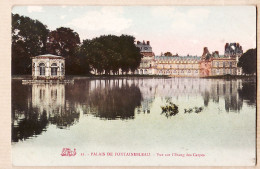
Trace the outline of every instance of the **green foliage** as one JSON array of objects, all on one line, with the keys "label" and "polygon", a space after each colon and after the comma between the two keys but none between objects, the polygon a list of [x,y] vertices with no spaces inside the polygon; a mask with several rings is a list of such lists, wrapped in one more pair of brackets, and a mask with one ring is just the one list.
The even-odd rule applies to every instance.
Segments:
[{"label": "green foliage", "polygon": [[198,114],[199,113],[203,111],[203,107],[193,107],[195,108],[184,109],[184,113],[192,113],[194,109],[194,112]]},{"label": "green foliage", "polygon": [[238,64],[239,67],[242,67],[243,72],[246,74],[252,74],[256,73],[256,60],[257,62],[256,58],[257,54],[256,53],[256,49],[250,49],[244,53],[240,58]]},{"label": "green foliage", "polygon": [[177,105],[171,102],[168,102],[170,103],[165,106],[161,106],[162,112],[163,115],[164,113],[167,118],[170,116],[174,116],[179,113],[179,110]]},{"label": "green foliage", "polygon": [[30,57],[46,53],[45,49],[47,36],[49,32],[49,31],[46,26],[41,23],[41,22],[37,20],[33,20],[28,17],[21,16],[17,14],[12,14],[12,73],[13,75],[18,74],[31,74],[31,59]]},{"label": "green foliage", "polygon": [[135,46],[134,42],[135,38],[131,36],[125,35],[118,36],[112,35],[106,35],[89,40],[84,40],[81,46],[80,51],[81,55],[85,55],[87,61],[92,69],[96,69],[97,73],[100,73],[104,71],[107,75],[111,70],[116,75],[121,68],[123,72],[128,72],[129,70],[133,71],[137,69],[141,61],[142,56],[139,49]]},{"label": "green foliage", "polygon": [[110,35],[106,35],[95,38],[91,40],[84,40],[82,44],[80,44],[80,39],[78,33],[69,28],[62,27],[50,32],[47,27],[37,20],[33,20],[28,17],[21,16],[17,14],[12,14],[12,74],[31,74],[31,57],[47,53],[65,57],[66,61],[65,67],[67,75],[89,74],[91,69],[95,69],[99,73],[105,72],[108,75],[112,70],[113,74],[118,74],[120,68],[123,72],[134,71],[139,67],[142,56],[138,47],[135,46],[135,39],[133,36],[125,35],[118,36]]},{"label": "green foliage", "polygon": [[49,33],[46,47],[48,53],[65,57],[66,61],[65,67],[66,71],[66,74],[72,75],[73,74],[84,74],[86,69],[87,70],[89,69],[83,67],[87,65],[83,65],[79,56],[78,57],[79,51],[80,39],[78,33],[71,29],[69,28],[61,27]]},{"label": "green foliage", "polygon": [[69,28],[61,27],[55,30],[50,32],[48,36],[47,48],[47,52],[55,55],[59,55],[65,57],[73,55],[75,53],[76,49],[80,43],[80,39],[78,33],[74,32],[75,31]]}]

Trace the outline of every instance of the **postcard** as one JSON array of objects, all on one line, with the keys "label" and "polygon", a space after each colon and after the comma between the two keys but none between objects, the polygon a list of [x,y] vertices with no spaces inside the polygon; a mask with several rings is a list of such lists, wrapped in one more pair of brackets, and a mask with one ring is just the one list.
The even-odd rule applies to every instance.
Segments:
[{"label": "postcard", "polygon": [[12,22],[11,29],[12,44],[11,53],[12,63],[11,98],[11,131],[12,165],[17,166],[254,166],[256,162],[256,66],[256,6],[90,6],[86,5],[74,6],[43,6],[28,5],[26,6],[14,6],[11,12]]}]

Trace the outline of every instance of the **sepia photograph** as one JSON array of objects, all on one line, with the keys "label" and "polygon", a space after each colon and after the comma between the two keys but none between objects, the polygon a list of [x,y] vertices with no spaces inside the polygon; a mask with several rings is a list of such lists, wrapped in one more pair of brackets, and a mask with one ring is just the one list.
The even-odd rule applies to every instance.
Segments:
[{"label": "sepia photograph", "polygon": [[12,166],[256,166],[256,161],[257,55],[256,27],[257,7],[248,5],[231,6],[148,6],[56,5],[18,5],[12,7],[11,16],[11,142]]}]

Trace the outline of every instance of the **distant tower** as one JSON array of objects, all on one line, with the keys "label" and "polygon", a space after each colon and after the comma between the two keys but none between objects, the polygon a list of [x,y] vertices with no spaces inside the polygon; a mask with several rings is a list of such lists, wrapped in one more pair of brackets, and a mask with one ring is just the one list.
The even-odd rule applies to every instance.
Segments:
[{"label": "distant tower", "polygon": [[207,47],[204,47],[202,56],[202,60],[206,60],[209,55],[210,55],[209,51]]},{"label": "distant tower", "polygon": [[237,63],[239,59],[243,53],[242,46],[241,47],[239,43],[226,43],[225,48],[225,54],[224,52],[225,57],[234,58],[236,58]]},{"label": "distant tower", "polygon": [[150,41],[145,42],[144,40],[143,42],[137,41],[136,48],[137,46],[140,50],[140,53],[145,57],[153,57],[154,55],[153,50],[152,52],[152,48],[150,44]]}]

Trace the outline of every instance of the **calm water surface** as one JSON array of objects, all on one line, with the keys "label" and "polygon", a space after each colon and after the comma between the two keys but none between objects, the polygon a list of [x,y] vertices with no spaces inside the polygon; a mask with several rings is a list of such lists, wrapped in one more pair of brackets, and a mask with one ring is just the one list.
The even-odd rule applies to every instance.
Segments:
[{"label": "calm water surface", "polygon": [[[13,164],[18,165],[110,165],[211,165],[253,165],[255,161],[256,89],[256,80],[228,80],[185,78],[153,79],[147,78],[134,78],[132,79],[75,79],[75,83],[70,85],[58,84],[42,84],[22,85],[20,80],[12,80],[12,142]],[[87,156],[92,152],[117,152],[150,153],[149,157],[111,157]],[[178,113],[172,114],[162,113],[161,106],[166,106],[170,102],[178,105]],[[183,157],[179,156],[161,157],[156,154],[173,153],[184,154],[189,153],[204,154],[204,157]],[[62,148],[69,148],[77,150],[78,155],[74,157],[61,157]],[[202,107],[202,112],[194,112],[194,107]],[[84,153],[88,155],[81,157],[79,153]],[[184,111],[191,109],[191,112]]]}]

